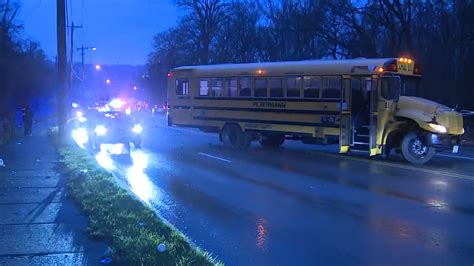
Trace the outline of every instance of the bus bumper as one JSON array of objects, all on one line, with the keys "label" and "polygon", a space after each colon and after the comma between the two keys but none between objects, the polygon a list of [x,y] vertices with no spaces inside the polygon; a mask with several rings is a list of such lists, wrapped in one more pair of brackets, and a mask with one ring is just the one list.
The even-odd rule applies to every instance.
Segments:
[{"label": "bus bumper", "polygon": [[438,151],[443,151],[450,150],[454,153],[457,153],[459,149],[460,143],[460,136],[448,135],[443,134],[427,133],[425,139],[427,145],[433,147]]}]

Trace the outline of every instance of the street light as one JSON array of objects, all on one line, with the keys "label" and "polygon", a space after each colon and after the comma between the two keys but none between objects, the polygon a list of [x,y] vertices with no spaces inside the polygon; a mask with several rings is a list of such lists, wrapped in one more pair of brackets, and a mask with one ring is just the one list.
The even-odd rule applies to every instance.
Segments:
[{"label": "street light", "polygon": [[101,70],[101,65],[97,64],[95,66],[96,71],[97,70]]},{"label": "street light", "polygon": [[112,82],[110,81],[112,80],[108,79],[106,81],[107,84],[110,84]]},{"label": "street light", "polygon": [[137,87],[135,86],[132,88],[135,90],[137,90]]},{"label": "street light", "polygon": [[98,49],[95,47],[84,47],[83,45],[80,47],[76,49],[79,51],[81,51],[81,61],[83,66],[84,64],[84,59],[85,51],[91,49],[89,50],[95,51]]}]

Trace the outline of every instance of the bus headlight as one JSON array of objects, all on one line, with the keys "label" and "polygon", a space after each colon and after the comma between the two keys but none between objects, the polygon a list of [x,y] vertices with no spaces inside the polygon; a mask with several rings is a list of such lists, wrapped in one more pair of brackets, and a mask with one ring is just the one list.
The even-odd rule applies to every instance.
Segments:
[{"label": "bus headlight", "polygon": [[105,126],[101,125],[97,125],[99,126],[96,126],[95,130],[94,130],[97,135],[100,136],[104,136],[107,132],[107,128],[106,130]]},{"label": "bus headlight", "polygon": [[136,134],[141,134],[143,131],[143,127],[139,124],[135,124],[133,128],[132,127],[132,132],[134,132]]},{"label": "bus headlight", "polygon": [[441,133],[447,133],[447,130],[445,126],[444,128],[444,126],[432,123],[429,123],[429,126],[435,131]]}]

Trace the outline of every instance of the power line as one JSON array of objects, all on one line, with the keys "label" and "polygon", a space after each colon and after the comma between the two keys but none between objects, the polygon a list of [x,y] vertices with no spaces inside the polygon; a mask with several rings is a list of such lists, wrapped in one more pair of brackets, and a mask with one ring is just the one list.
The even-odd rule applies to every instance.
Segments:
[{"label": "power line", "polygon": [[81,7],[81,24],[83,24],[84,10],[84,0],[82,0]]},{"label": "power line", "polygon": [[71,0],[69,0],[69,7],[70,17],[72,21],[74,21],[73,10],[73,5]]},{"label": "power line", "polygon": [[[86,1],[82,0],[81,7],[81,24],[82,26],[86,25],[84,23],[84,6],[85,2]],[[83,44],[85,40],[85,30],[83,30],[81,31],[82,39]]]},{"label": "power line", "polygon": [[39,6],[42,2],[42,0],[38,0],[34,7],[29,11],[23,20],[25,23],[28,19]]}]

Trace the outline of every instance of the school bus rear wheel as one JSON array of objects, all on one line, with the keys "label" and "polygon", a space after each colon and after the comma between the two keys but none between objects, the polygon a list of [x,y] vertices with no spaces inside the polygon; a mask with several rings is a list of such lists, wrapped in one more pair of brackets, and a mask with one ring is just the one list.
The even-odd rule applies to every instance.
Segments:
[{"label": "school bus rear wheel", "polygon": [[221,135],[221,139],[223,143],[224,147],[235,149],[244,149],[249,147],[251,140],[251,138],[248,133],[247,135],[244,131],[243,133],[241,129],[237,124],[226,124],[222,130]]}]

